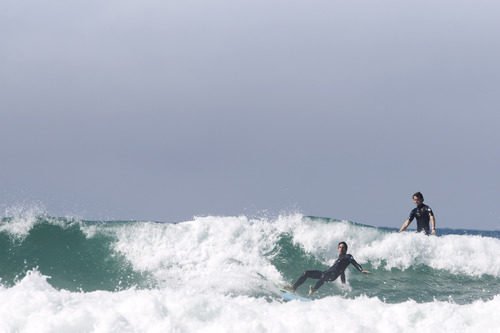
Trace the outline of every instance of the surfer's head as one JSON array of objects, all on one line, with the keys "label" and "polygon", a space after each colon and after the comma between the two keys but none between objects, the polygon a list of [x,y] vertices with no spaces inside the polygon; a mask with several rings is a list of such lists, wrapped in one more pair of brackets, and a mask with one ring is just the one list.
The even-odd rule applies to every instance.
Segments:
[{"label": "surfer's head", "polygon": [[342,241],[343,242],[339,242],[338,246],[339,254],[345,254],[347,251],[348,246],[347,246],[346,242]]},{"label": "surfer's head", "polygon": [[419,205],[424,202],[424,198],[421,192],[417,192],[413,194],[413,197],[412,195],[414,201],[416,205]]}]

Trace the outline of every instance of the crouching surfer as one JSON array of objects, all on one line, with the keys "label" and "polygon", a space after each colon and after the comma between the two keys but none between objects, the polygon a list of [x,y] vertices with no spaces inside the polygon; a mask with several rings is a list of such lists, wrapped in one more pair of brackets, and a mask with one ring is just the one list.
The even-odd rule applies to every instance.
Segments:
[{"label": "crouching surfer", "polygon": [[338,245],[338,251],[339,255],[337,259],[329,269],[324,271],[314,270],[307,270],[302,275],[293,285],[288,285],[283,288],[295,292],[295,290],[309,278],[320,280],[314,286],[310,285],[309,288],[309,295],[310,295],[322,286],[325,281],[335,281],[340,275],[342,284],[346,282],[344,270],[351,264],[364,274],[370,274],[370,272],[362,268],[355,260],[351,254],[347,254],[348,245],[344,242],[340,242]]}]

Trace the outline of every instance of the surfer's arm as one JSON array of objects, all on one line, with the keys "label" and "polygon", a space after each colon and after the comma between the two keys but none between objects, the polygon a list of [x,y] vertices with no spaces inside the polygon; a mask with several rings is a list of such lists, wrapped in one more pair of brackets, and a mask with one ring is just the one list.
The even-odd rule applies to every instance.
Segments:
[{"label": "surfer's arm", "polygon": [[357,263],[355,259],[351,256],[350,259],[350,263],[357,269],[361,272],[363,271],[363,270],[362,266],[358,263]]},{"label": "surfer's arm", "polygon": [[409,217],[403,224],[399,231],[400,232],[404,231],[409,225],[415,217],[416,208],[415,207],[410,213]]},{"label": "surfer's arm", "polygon": [[431,215],[430,218],[432,228],[431,230],[431,234],[434,235],[436,234],[435,227],[435,219],[433,215]]},{"label": "surfer's arm", "polygon": [[400,232],[404,231],[408,226],[411,222],[408,218],[403,224],[399,231]]},{"label": "surfer's arm", "polygon": [[[366,270],[364,270],[360,264],[356,262],[354,258],[351,257],[350,261],[352,265],[356,267],[356,269],[357,269],[361,272],[365,274],[370,274],[370,272]],[[343,272],[342,274],[344,274]]]}]

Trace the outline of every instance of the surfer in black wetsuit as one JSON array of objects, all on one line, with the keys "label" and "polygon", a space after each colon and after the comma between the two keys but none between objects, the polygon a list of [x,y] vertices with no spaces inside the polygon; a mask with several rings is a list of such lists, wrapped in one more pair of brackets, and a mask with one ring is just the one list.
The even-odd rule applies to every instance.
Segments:
[{"label": "surfer in black wetsuit", "polygon": [[[413,195],[413,199],[417,207],[413,209],[410,213],[409,217],[404,223],[398,232],[404,231],[412,221],[415,217],[417,221],[417,232],[421,232],[423,230],[427,235],[431,234],[434,235],[436,234],[435,227],[435,220],[433,212],[431,208],[423,203],[424,199],[422,193],[417,192]],[[432,225],[432,229],[429,228],[429,220]]]},{"label": "surfer in black wetsuit", "polygon": [[344,242],[340,242],[338,245],[338,251],[339,255],[338,258],[330,268],[326,271],[312,270],[305,271],[300,278],[296,281],[294,285],[285,286],[285,289],[295,292],[298,287],[305,282],[307,278],[317,279],[319,280],[314,287],[311,284],[309,287],[309,295],[321,287],[325,281],[332,281],[336,280],[340,275],[341,279],[341,283],[345,283],[346,281],[344,272],[348,265],[352,264],[361,272],[366,274],[370,274],[370,272],[365,270],[354,260],[353,256],[347,253],[347,244]]}]

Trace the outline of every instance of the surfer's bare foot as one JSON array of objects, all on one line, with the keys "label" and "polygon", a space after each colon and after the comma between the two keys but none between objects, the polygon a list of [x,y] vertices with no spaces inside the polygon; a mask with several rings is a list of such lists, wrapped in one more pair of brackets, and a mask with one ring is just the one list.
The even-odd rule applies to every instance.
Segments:
[{"label": "surfer's bare foot", "polygon": [[294,292],[295,292],[295,290],[292,285],[286,285],[283,287],[286,291],[287,290]]}]

